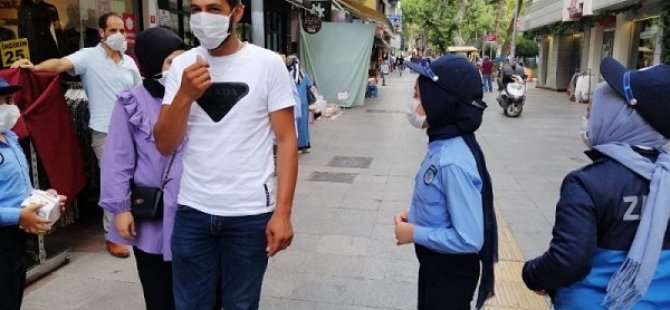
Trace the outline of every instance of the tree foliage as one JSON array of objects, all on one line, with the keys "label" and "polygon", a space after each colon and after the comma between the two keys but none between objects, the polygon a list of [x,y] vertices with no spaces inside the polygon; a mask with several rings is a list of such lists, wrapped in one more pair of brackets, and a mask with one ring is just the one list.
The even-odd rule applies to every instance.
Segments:
[{"label": "tree foliage", "polygon": [[670,0],[662,0],[662,9],[661,18],[663,34],[662,41],[662,62],[666,64],[670,64]]},{"label": "tree foliage", "polygon": [[[433,49],[438,52],[446,50],[447,46],[466,44],[481,47],[483,35],[495,32],[495,17],[499,0],[405,0],[401,2],[404,22],[403,29],[412,29],[404,34],[408,40],[414,40],[419,37],[424,38]],[[501,22],[501,30],[505,24]],[[503,0],[509,2],[514,0]]]},{"label": "tree foliage", "polygon": [[539,52],[539,47],[538,45],[535,41],[524,38],[522,38],[517,42],[516,49],[516,55],[520,57],[526,58],[533,57],[537,56]]}]

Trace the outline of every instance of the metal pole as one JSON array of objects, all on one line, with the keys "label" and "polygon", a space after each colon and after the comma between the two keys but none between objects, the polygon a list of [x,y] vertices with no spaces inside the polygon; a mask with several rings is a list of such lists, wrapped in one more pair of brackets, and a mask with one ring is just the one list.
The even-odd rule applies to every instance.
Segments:
[{"label": "metal pole", "polygon": [[510,57],[513,61],[515,58],[516,46],[517,26],[519,7],[519,1],[521,0],[515,0],[515,5],[513,23],[513,30],[511,46],[510,53]]}]

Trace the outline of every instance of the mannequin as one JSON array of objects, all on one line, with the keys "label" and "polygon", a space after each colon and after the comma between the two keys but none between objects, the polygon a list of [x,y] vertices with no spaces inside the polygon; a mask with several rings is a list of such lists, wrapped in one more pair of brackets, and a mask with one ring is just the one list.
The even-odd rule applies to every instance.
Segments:
[{"label": "mannequin", "polygon": [[64,26],[62,36],[62,44],[59,44],[60,50],[62,55],[66,56],[75,52],[80,49],[81,33],[81,25],[79,9],[76,4],[69,4],[66,12],[68,21],[66,25]]},{"label": "mannequin", "polygon": [[[55,6],[41,0],[22,0],[18,12],[18,36],[21,38],[27,38],[29,43],[31,59],[34,63],[39,63],[48,59],[61,57],[58,46],[61,46],[60,42],[62,37],[62,32],[57,10]],[[50,31],[53,26],[56,37],[55,39]]]}]

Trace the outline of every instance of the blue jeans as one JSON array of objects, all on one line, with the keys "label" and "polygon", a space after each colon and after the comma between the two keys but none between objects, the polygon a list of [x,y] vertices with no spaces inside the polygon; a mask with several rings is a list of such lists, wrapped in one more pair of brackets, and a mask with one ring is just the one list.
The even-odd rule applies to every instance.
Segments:
[{"label": "blue jeans", "polygon": [[482,75],[483,86],[483,90],[485,91],[492,92],[492,79],[491,75]]},{"label": "blue jeans", "polygon": [[[173,255],[173,280],[176,309],[187,310],[202,309],[211,310],[216,300],[216,294],[220,294],[221,301],[225,310],[239,310],[258,309],[263,278],[268,262],[266,251],[267,242],[265,232],[271,213],[250,216],[224,217],[207,214],[186,206],[179,205],[175,216],[174,229],[171,242]],[[221,291],[216,293],[219,278]]]},{"label": "blue jeans", "polygon": [[378,90],[377,86],[368,86],[367,91],[367,97],[375,98],[378,97]]}]

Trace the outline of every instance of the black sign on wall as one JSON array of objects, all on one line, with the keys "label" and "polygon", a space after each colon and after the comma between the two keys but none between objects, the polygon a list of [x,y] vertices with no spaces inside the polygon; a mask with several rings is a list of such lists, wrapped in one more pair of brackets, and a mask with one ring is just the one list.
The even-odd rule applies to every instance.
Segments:
[{"label": "black sign on wall", "polygon": [[307,13],[303,18],[303,22],[302,24],[304,31],[310,34],[314,34],[319,32],[321,30],[322,26],[322,21],[320,17],[318,15],[314,14]]},{"label": "black sign on wall", "polygon": [[311,11],[306,14],[310,13],[319,16],[322,21],[327,21],[327,22],[331,21],[332,5],[332,0],[311,0],[308,7]]}]

